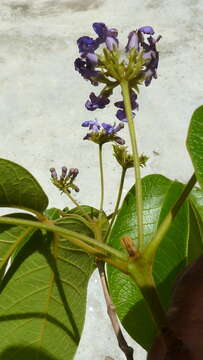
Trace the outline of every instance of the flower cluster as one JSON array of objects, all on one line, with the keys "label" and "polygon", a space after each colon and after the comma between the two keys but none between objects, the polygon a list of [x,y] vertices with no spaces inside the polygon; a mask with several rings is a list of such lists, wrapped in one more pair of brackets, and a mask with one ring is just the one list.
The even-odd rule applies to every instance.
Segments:
[{"label": "flower cluster", "polygon": [[[116,159],[123,169],[126,169],[134,167],[134,162],[133,155],[128,153],[127,148],[127,146],[125,146],[113,145],[113,154]],[[141,154],[139,158],[139,163],[141,168],[142,167],[146,166],[146,163],[149,158],[146,155],[142,154]]]},{"label": "flower cluster", "polygon": [[99,124],[97,120],[93,120],[95,121],[84,121],[82,124],[83,127],[88,127],[91,132],[87,133],[83,139],[86,140],[90,140],[98,144],[103,144],[107,142],[113,141],[121,145],[125,144],[125,140],[118,136],[117,135],[117,134],[120,130],[124,128],[124,124],[122,123],[112,125],[105,123]]},{"label": "flower cluster", "polygon": [[[151,82],[153,78],[157,79],[157,70],[159,59],[159,54],[156,48],[156,44],[160,40],[161,36],[154,38],[154,29],[150,26],[143,26],[134,31],[130,32],[125,50],[127,59],[123,60],[123,55],[119,49],[118,31],[113,28],[109,28],[103,23],[94,23],[93,28],[97,36],[94,40],[92,37],[86,36],[80,37],[77,42],[79,50],[80,57],[75,60],[75,70],[79,72],[85,79],[90,81],[93,85],[106,84],[98,96],[92,92],[89,99],[85,103],[86,108],[91,111],[98,109],[102,109],[110,102],[109,97],[112,93],[114,88],[119,85],[122,80],[128,81],[131,92],[131,98],[132,110],[138,109],[138,105],[136,101],[138,95],[131,90],[138,91],[138,85],[144,83],[147,87]],[[114,104],[119,108],[116,114],[117,118],[121,121],[126,121],[126,118],[123,101],[119,101]],[[103,55],[96,52],[103,43]]]},{"label": "flower cluster", "polygon": [[52,183],[63,192],[66,192],[70,193],[70,189],[72,189],[76,191],[77,192],[79,192],[79,190],[78,186],[73,183],[79,172],[80,171],[76,168],[71,168],[68,172],[67,167],[63,166],[62,169],[60,177],[58,177],[57,173],[55,169],[56,168],[50,168],[51,176]]}]

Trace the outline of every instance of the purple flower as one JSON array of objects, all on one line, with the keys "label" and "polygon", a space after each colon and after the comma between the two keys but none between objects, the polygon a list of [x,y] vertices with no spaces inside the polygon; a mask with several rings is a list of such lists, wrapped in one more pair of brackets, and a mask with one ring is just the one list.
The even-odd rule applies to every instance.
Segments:
[{"label": "purple flower", "polygon": [[128,42],[126,46],[126,52],[127,52],[134,48],[138,51],[139,51],[139,39],[137,31],[133,31],[129,33],[128,38]]},{"label": "purple flower", "polygon": [[98,37],[95,41],[98,47],[101,43],[105,42],[107,47],[110,51],[112,51],[114,47],[118,47],[118,42],[117,35],[118,37],[118,32],[116,29],[112,28],[107,28],[107,26],[103,23],[94,23],[93,26],[94,31],[95,31],[98,36]]},{"label": "purple flower", "polygon": [[[128,121],[127,118],[125,111],[124,101],[119,101],[113,104],[118,108],[122,108],[117,111],[116,116],[119,120],[123,122],[127,122]],[[137,94],[136,93],[132,91],[131,94],[131,104],[132,110],[136,110],[134,109],[138,108],[138,103],[136,102],[137,96]],[[135,113],[133,111],[132,114],[133,118],[135,117]]]},{"label": "purple flower", "polygon": [[82,36],[84,37],[80,37],[77,41],[78,46],[79,50],[80,53],[82,57],[84,57],[89,53],[93,53],[96,47],[96,45],[95,40],[87,36]]},{"label": "purple flower", "polygon": [[87,100],[85,104],[85,106],[88,110],[93,111],[99,108],[102,109],[108,104],[109,104],[110,100],[106,97],[101,96],[97,96],[92,92],[89,97],[90,97],[90,100]]},{"label": "purple flower", "polygon": [[91,121],[91,120],[89,121],[84,121],[82,124],[83,127],[89,127],[89,130],[92,130],[93,132],[97,132],[99,131],[101,127],[98,122],[98,120]]},{"label": "purple flower", "polygon": [[154,33],[154,31],[152,27],[150,26],[143,26],[139,28],[138,31],[143,32],[141,33],[153,35]]},{"label": "purple flower", "polygon": [[96,78],[98,76],[99,72],[95,70],[95,67],[88,58],[86,60],[80,59],[82,58],[77,58],[74,63],[75,67],[75,70],[79,72],[86,80],[90,80],[93,85],[98,85],[97,81],[92,79],[92,78]]},{"label": "purple flower", "polygon": [[145,85],[148,86],[151,82],[152,78],[157,78],[157,73],[156,71],[158,66],[159,58],[159,54],[156,48],[156,43],[160,40],[161,36],[158,36],[157,39],[155,39],[151,36],[147,38],[148,42],[149,43],[143,43],[142,45],[144,49],[144,57],[145,59],[149,59],[149,61],[146,65],[146,67],[144,71],[145,77]]},{"label": "purple flower", "polygon": [[89,127],[89,130],[93,130],[89,133],[87,133],[83,139],[86,140],[91,140],[96,143],[99,144],[103,144],[110,141],[114,141],[122,145],[125,143],[125,140],[115,134],[125,127],[123,123],[111,125],[106,123],[102,123],[101,126],[99,124],[97,120],[94,121],[86,121],[82,123],[82,126],[87,127]]},{"label": "purple flower", "polygon": [[101,124],[107,135],[108,134],[114,134],[118,132],[122,129],[124,128],[124,125],[125,124],[121,123],[116,126],[115,122],[113,126],[109,124],[105,123],[103,123]]}]

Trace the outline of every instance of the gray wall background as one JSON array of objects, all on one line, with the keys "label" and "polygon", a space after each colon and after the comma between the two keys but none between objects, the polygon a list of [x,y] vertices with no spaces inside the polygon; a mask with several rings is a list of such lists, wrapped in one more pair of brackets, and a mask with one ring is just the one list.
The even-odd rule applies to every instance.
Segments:
[{"label": "gray wall background", "polygon": [[[92,23],[100,21],[118,29],[121,46],[125,46],[129,32],[143,25],[152,25],[157,33],[163,36],[158,45],[160,52],[159,78],[148,88],[143,87],[139,96],[140,110],[136,117],[136,123],[139,139],[139,150],[149,156],[148,166],[141,171],[143,176],[150,173],[158,173],[186,182],[189,178],[192,171],[191,163],[185,147],[185,140],[190,117],[195,108],[202,104],[203,54],[202,11],[203,4],[202,0],[147,0],[143,1],[129,0],[0,0],[0,63],[1,67],[0,78],[1,83],[0,110],[0,156],[19,163],[31,171],[41,184],[50,198],[50,206],[64,207],[68,205],[66,197],[60,195],[49,181],[49,168],[53,166],[59,169],[63,165],[80,168],[79,186],[81,190],[77,198],[82,203],[98,206],[97,194],[99,190],[98,163],[97,148],[94,144],[82,140],[86,130],[80,126],[82,121],[97,118],[102,121],[114,121],[115,108],[111,105],[105,110],[91,113],[84,109],[84,103],[93,89],[89,83],[84,81],[73,69],[73,63],[78,53],[75,41],[82,35],[93,36]],[[93,274],[88,293],[87,317],[83,336],[75,360],[93,359],[102,360],[108,355],[117,360],[123,360],[124,356],[118,348],[108,320],[97,274]],[[111,148],[108,144],[105,149],[105,166],[106,184],[105,207],[107,212],[112,211],[119,180],[119,167],[112,158]],[[146,359],[146,354],[129,338],[129,343],[135,347],[135,360]],[[125,194],[133,182],[133,172],[129,171],[125,185]]]}]

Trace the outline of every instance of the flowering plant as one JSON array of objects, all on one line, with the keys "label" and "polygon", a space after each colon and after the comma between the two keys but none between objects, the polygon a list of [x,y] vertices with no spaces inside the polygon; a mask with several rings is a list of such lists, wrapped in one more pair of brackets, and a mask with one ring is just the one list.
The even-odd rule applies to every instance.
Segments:
[{"label": "flowering plant", "polygon": [[[203,347],[202,339],[203,323],[202,307],[203,295],[203,189],[203,105],[193,113],[187,137],[187,147],[195,171],[186,185],[154,173],[141,179],[141,168],[147,164],[148,156],[138,152],[135,125],[137,120],[139,87],[143,84],[148,87],[156,77],[159,59],[157,44],[161,36],[154,37],[154,29],[150,26],[143,26],[129,33],[125,51],[120,50],[117,30],[102,23],[93,23],[96,38],[85,36],[78,38],[79,57],[74,62],[75,70],[87,81],[97,88],[102,85],[100,93],[91,92],[84,106],[91,112],[108,106],[116,88],[121,87],[121,98],[114,102],[116,120],[111,123],[100,122],[96,120],[86,120],[81,125],[89,129],[84,138],[98,145],[98,152],[101,183],[101,196],[99,209],[86,205],[80,205],[75,195],[80,191],[77,183],[78,169],[63,166],[59,177],[54,167],[50,169],[52,183],[73,202],[74,207],[62,209],[54,208],[48,209],[48,198],[35,178],[23,167],[8,160],[0,159],[0,206],[20,209],[24,211],[0,217],[0,268],[1,272],[0,289],[1,358],[12,360],[18,355],[19,359],[61,360],[73,358],[78,346],[84,323],[87,285],[93,270],[98,269],[110,319],[121,350],[126,360],[133,360],[133,349],[127,344],[119,324],[118,318],[126,330],[148,353],[147,360],[202,359]],[[105,187],[102,151],[106,142],[112,142],[113,154],[121,169],[120,184],[113,214],[107,214],[104,208],[104,193]],[[122,192],[126,174],[129,168],[134,168],[135,183],[121,204]],[[124,138],[120,136],[125,125],[129,129],[131,152]]]}]

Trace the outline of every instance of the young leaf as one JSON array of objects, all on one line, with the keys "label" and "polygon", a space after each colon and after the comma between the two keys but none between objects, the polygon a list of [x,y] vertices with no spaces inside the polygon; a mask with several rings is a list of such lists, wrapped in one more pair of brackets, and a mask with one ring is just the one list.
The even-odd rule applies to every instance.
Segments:
[{"label": "young leaf", "polygon": [[[14,359],[14,352],[13,348],[16,348],[15,356],[22,360],[27,360],[30,352],[29,359],[52,360],[63,360],[67,359],[72,360],[78,345],[84,322],[86,303],[86,294],[88,281],[93,269],[93,258],[86,254],[80,249],[54,234],[43,235],[41,231],[36,231],[31,238],[18,253],[6,274],[1,287],[2,293],[0,297],[0,325],[1,329],[0,338],[0,358],[6,354],[10,356],[9,359]],[[5,289],[4,283],[13,276]]]},{"label": "young leaf", "polygon": [[43,212],[46,208],[48,204],[48,199],[46,195],[39,184],[36,180],[26,169],[19,165],[13,162],[0,158],[0,207],[9,207],[30,209],[34,210],[38,212]]},{"label": "young leaf", "polygon": [[[156,330],[151,317],[147,309],[145,301],[140,291],[133,281],[126,275],[114,268],[108,265],[108,275],[110,290],[120,319],[124,327],[133,338],[146,349],[149,349],[156,334]],[[161,301],[163,306],[167,309],[169,304],[171,291],[174,280],[181,269],[186,266],[188,231],[188,208],[185,204],[178,214],[174,222],[166,235],[163,239],[156,256],[153,271]],[[183,186],[179,182],[174,182],[160,175],[149,175],[142,179],[143,195],[143,201],[144,233],[145,245],[147,245],[156,231],[158,226],[170,208],[182,191]],[[126,196],[114,226],[109,240],[109,244],[118,249],[122,250],[120,240],[123,235],[128,235],[137,243],[135,207],[134,186]]]},{"label": "young leaf", "polygon": [[201,106],[195,110],[192,116],[189,128],[187,139],[187,148],[191,158],[195,171],[196,176],[199,183],[202,188],[203,188],[203,105]]}]

